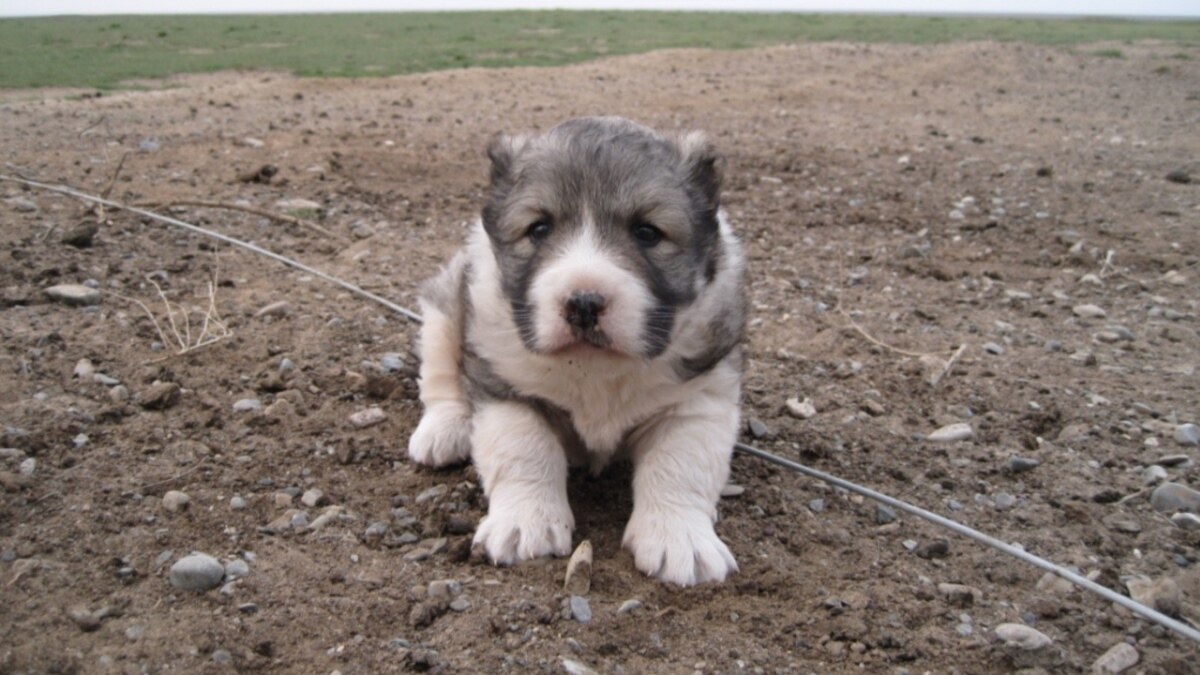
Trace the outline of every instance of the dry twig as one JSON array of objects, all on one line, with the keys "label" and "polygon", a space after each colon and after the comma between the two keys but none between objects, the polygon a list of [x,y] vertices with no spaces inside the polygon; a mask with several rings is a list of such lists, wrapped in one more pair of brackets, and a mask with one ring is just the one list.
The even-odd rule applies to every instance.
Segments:
[{"label": "dry twig", "polygon": [[201,458],[194,466],[172,477],[142,486],[135,490],[141,495],[154,494],[152,491],[174,484],[182,479],[195,472],[207,463],[207,458]]}]

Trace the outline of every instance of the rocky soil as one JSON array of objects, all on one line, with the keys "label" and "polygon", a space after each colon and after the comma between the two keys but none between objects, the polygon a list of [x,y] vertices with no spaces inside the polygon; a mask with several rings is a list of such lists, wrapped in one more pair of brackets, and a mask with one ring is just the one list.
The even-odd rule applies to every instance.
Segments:
[{"label": "rocky soil", "polygon": [[[0,107],[3,172],[110,194],[294,257],[412,308],[416,284],[456,248],[483,199],[486,140],[497,131],[543,128],[578,114],[619,113],[664,128],[706,128],[728,156],[726,205],[749,247],[753,312],[744,403],[747,442],[933,510],[1067,566],[1187,621],[1200,621],[1197,445],[1200,270],[1200,48],[1122,44],[1119,60],[1083,50],[988,44],[921,47],[830,44],[738,52],[670,51],[557,69],[469,70],[381,80],[302,80],[269,72],[186,77],[160,90],[119,93],[9,92]],[[0,672],[665,672],[1091,672],[1194,673],[1198,646],[1125,610],[942,529],[749,457],[737,456],[718,528],[742,566],[726,584],[668,588],[637,574],[619,539],[631,505],[627,468],[570,481],[580,540],[594,545],[590,585],[563,590],[566,559],[497,569],[470,557],[470,534],[487,507],[470,467],[435,472],[408,464],[403,448],[418,418],[410,322],[306,273],[142,217],[3,182],[0,188]],[[318,228],[194,202],[216,202],[317,221]]]}]

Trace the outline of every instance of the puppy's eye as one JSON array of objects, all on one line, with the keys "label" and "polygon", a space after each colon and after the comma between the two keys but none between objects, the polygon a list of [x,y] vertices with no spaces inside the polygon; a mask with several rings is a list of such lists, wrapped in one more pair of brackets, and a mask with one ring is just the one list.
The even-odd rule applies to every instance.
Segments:
[{"label": "puppy's eye", "polygon": [[638,221],[633,225],[632,232],[635,239],[640,245],[648,248],[656,246],[663,238],[663,232],[652,224],[644,221]]},{"label": "puppy's eye", "polygon": [[544,240],[549,236],[552,230],[551,224],[545,220],[540,220],[529,226],[526,233],[528,237],[536,242]]}]

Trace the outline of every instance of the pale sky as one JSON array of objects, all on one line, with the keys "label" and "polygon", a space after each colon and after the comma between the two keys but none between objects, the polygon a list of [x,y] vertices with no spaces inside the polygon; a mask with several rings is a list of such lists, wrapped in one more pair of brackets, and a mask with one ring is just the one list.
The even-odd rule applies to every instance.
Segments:
[{"label": "pale sky", "polygon": [[25,0],[0,0],[0,16],[38,16],[68,14],[208,14],[447,10],[525,8],[726,10],[749,11],[943,13],[1094,16],[1200,17],[1200,0],[1093,0],[1087,3],[1069,0],[1007,0],[1003,2],[978,0],[736,0],[526,0],[488,2],[483,0],[217,0]]}]

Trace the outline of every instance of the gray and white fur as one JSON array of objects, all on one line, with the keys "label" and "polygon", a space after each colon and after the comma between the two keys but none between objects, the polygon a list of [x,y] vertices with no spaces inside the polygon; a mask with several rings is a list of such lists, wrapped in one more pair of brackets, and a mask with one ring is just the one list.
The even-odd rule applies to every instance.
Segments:
[{"label": "gray and white fur", "polygon": [[420,338],[422,418],[409,443],[409,455],[422,465],[441,466],[473,458],[490,504],[476,532],[475,541],[497,565],[570,552],[574,521],[566,492],[568,465],[588,464],[596,472],[617,456],[628,456],[634,464],[634,508],[622,539],[640,571],[680,585],[724,580],[738,565],[713,528],[738,426],[746,305],[743,256],[739,242],[720,209],[720,157],[701,132],[670,137],[621,118],[584,118],[567,121],[540,135],[497,137],[487,150],[491,161],[490,195],[465,247],[424,287],[420,305],[425,319]]}]

